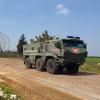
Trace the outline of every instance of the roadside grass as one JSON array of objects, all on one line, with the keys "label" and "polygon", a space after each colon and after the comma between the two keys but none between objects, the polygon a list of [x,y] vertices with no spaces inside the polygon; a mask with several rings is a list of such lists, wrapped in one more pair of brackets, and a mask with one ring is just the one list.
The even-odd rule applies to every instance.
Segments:
[{"label": "roadside grass", "polygon": [[16,53],[0,53],[0,57],[5,58],[19,58],[19,55]]},{"label": "roadside grass", "polygon": [[[15,100],[23,100],[21,96],[16,95],[17,94],[12,88],[5,83],[4,82],[0,82],[0,92],[4,91],[3,92],[3,96],[2,97],[0,93],[0,100],[13,100],[8,98],[12,97],[11,96],[11,95],[15,95],[17,96],[17,99],[12,99]],[[4,97],[5,96],[7,97]]]},{"label": "roadside grass", "polygon": [[80,71],[90,72],[98,74],[100,74],[100,58],[98,57],[89,57],[86,59],[86,63],[85,61],[84,65],[81,66]]}]

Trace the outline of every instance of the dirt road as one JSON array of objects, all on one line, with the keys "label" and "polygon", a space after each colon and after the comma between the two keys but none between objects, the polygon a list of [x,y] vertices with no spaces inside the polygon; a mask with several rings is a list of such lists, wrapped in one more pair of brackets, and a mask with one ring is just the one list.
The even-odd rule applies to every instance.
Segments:
[{"label": "dirt road", "polygon": [[88,100],[100,100],[100,75],[96,74],[81,72],[80,71],[78,75],[68,75],[67,73],[63,73],[59,75],[53,75],[49,74],[46,72],[39,72],[34,69],[26,69],[24,65],[22,60],[18,59],[14,59],[0,58],[0,77],[5,80],[10,84],[18,90],[20,90],[22,94],[25,98],[27,100],[83,100],[81,99]]}]

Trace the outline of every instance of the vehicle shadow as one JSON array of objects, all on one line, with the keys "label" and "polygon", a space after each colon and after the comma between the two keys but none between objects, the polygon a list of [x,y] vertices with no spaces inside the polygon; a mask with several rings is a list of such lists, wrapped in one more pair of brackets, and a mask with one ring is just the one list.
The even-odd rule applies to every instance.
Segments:
[{"label": "vehicle shadow", "polygon": [[78,72],[80,73],[75,74],[81,76],[93,75],[99,75],[91,72]]},{"label": "vehicle shadow", "polygon": [[56,75],[63,75],[76,76],[83,76],[96,75],[100,75],[98,74],[97,74],[89,72],[83,72],[81,71],[75,74],[70,74],[65,70]]},{"label": "vehicle shadow", "polygon": [[[91,72],[86,72],[82,71],[84,72],[80,71],[78,73],[74,74],[69,74],[65,68],[62,72],[59,72],[54,75],[59,75],[57,76],[62,75],[77,76],[85,76],[94,75],[98,75],[100,74],[96,74]],[[45,70],[41,71],[43,72],[47,72],[46,68]],[[35,69],[37,68],[31,67],[33,68],[29,68],[32,69],[37,70]]]}]

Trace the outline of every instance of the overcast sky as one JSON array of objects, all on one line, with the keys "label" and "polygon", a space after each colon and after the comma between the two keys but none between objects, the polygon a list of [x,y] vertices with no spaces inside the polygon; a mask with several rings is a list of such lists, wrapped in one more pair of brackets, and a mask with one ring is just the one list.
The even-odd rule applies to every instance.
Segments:
[{"label": "overcast sky", "polygon": [[54,35],[60,37],[65,37],[68,35],[80,36],[88,45],[88,49],[89,55],[94,56],[100,56],[100,0],[0,0],[0,32],[7,34],[10,39],[10,48],[16,50],[16,46],[18,41],[19,36],[20,38],[21,33],[25,33],[25,35],[28,40],[33,37],[40,34],[45,30],[49,30],[47,31],[52,35]]}]

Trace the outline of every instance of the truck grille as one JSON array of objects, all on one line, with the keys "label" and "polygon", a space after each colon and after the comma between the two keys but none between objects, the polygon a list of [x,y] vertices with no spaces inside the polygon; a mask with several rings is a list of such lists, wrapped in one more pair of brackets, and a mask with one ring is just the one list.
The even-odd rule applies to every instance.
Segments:
[{"label": "truck grille", "polygon": [[77,54],[69,52],[65,52],[64,55],[64,59],[67,60],[71,60],[80,61],[84,60],[84,59],[86,55],[85,53],[79,53]]}]

